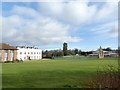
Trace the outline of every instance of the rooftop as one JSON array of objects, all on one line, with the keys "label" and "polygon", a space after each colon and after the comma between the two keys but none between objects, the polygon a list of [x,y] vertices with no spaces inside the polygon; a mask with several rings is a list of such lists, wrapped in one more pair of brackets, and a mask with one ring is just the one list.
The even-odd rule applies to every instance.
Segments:
[{"label": "rooftop", "polygon": [[0,43],[0,49],[3,50],[1,49],[6,50],[17,50],[17,48],[13,46],[8,45],[10,44]]},{"label": "rooftop", "polygon": [[16,48],[21,48],[32,49],[39,49],[35,47],[23,46],[16,46]]}]

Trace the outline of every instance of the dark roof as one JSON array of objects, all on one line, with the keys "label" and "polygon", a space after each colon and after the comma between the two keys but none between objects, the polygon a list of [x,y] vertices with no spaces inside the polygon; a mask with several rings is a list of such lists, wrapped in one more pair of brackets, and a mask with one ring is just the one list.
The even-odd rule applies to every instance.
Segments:
[{"label": "dark roof", "polygon": [[5,50],[17,50],[17,48],[13,46],[8,45],[10,44],[0,43],[0,49]]}]

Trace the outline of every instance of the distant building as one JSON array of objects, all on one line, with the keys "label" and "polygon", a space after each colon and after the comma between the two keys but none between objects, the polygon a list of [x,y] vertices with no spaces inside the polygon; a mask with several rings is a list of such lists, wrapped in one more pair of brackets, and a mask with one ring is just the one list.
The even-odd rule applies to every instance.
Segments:
[{"label": "distant building", "polygon": [[37,48],[31,47],[19,46],[15,47],[18,49],[17,52],[17,59],[20,60],[30,60],[34,59],[35,60],[42,59],[42,50]]},{"label": "distant building", "polygon": [[119,54],[113,51],[102,51],[104,52],[104,56],[107,57],[117,57],[118,55]]},{"label": "distant building", "polygon": [[13,46],[8,45],[10,44],[0,43],[0,60],[1,62],[8,61],[15,61],[17,58],[17,48]]},{"label": "distant building", "polygon": [[99,58],[110,57],[117,57],[118,56],[118,52],[117,54],[114,50],[108,51],[103,50],[101,47],[97,50],[92,52],[93,53],[88,55],[90,56],[99,57]]}]

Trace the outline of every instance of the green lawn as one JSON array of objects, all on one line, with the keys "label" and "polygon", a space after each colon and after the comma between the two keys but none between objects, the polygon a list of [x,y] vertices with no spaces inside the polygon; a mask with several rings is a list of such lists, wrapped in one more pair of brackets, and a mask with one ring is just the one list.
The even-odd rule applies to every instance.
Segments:
[{"label": "green lawn", "polygon": [[107,66],[108,65],[113,65],[117,67],[118,63],[116,58],[116,61],[115,58],[106,58],[108,59],[98,60],[93,59],[87,60],[40,60],[26,61],[22,63],[8,63],[2,64],[3,74],[3,88],[28,88],[26,87],[33,88],[53,88],[62,87],[60,88],[70,85],[73,87],[84,87],[86,82],[92,77],[95,75],[97,70],[101,68],[101,69]]}]

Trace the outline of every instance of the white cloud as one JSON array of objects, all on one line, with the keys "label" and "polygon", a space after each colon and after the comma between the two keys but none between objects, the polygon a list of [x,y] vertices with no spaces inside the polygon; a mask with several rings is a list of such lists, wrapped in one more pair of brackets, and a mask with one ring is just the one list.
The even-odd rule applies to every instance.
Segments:
[{"label": "white cloud", "polygon": [[40,12],[41,12],[45,15],[51,16],[53,18],[64,21],[64,22],[74,25],[79,25],[87,22],[92,19],[96,11],[96,7],[94,6],[88,6],[88,2],[79,2],[79,0],[75,0],[77,1],[69,1],[66,3],[61,2],[47,3],[41,3],[39,4],[40,8]]},{"label": "white cloud", "polygon": [[46,3],[42,2],[39,4],[39,8],[38,8],[43,15],[46,15],[56,19],[72,25],[76,25],[81,26],[83,24],[88,24],[86,23],[90,24],[94,22],[98,23],[105,22],[105,21],[108,22],[113,18],[114,18],[118,19],[116,18],[117,16],[117,11],[118,5],[117,7],[118,3],[117,2],[103,1],[105,2],[103,6],[100,7],[102,8],[97,8],[97,4],[89,5],[89,0],[83,1],[82,2],[79,0],[71,0],[66,2],[56,2]]},{"label": "white cloud", "polygon": [[118,37],[118,22],[116,21],[114,22],[112,22],[105,24],[100,25],[92,29],[91,32],[92,33],[96,34],[98,37],[98,35],[103,37],[106,38],[114,38]]},{"label": "white cloud", "polygon": [[[61,14],[63,10],[63,3],[58,2],[60,3],[57,2],[53,2],[45,3],[43,2],[39,4],[40,6],[40,8],[39,8],[41,12],[52,16],[59,17]],[[49,11],[48,12],[48,10],[49,10]]]},{"label": "white cloud", "polygon": [[[70,26],[66,24],[62,24],[62,23],[48,17],[40,16],[42,15],[38,12],[30,8],[22,7],[15,6],[12,11],[12,12],[14,15],[6,17],[3,17],[3,41],[6,41],[7,43],[22,44],[28,44],[35,45],[44,44],[59,43],[63,43],[64,41],[69,42],[77,42],[81,40],[80,38],[76,37],[72,37],[69,32]],[[29,17],[33,17],[32,18],[28,18]],[[28,17],[26,18],[24,17]]]},{"label": "white cloud", "polygon": [[34,17],[32,18],[40,16],[39,15],[39,13],[33,9],[28,7],[23,6],[19,6],[15,5],[12,10],[12,11],[9,12],[13,14],[13,15],[17,15],[15,14],[22,16],[26,16],[26,18],[32,17],[30,18]]},{"label": "white cloud", "polygon": [[[91,5],[88,5],[88,2],[80,2],[80,0],[70,0],[72,1],[62,2],[40,2],[39,6],[38,11],[32,8],[24,6],[21,6],[15,5],[10,13],[11,16],[5,17],[3,17],[3,31],[4,33],[3,40],[10,43],[15,43],[20,42],[17,44],[33,44],[31,45],[37,44],[35,45],[42,44],[60,43],[67,42],[78,42],[81,40],[80,36],[78,37],[74,35],[72,37],[71,32],[71,26],[73,30],[72,31],[73,33],[74,28],[81,29],[83,29],[81,27],[82,25],[87,26],[87,24],[90,24],[94,27],[96,27],[94,32],[100,35],[105,33],[105,35],[111,34],[108,36],[112,37],[116,37],[117,29],[114,23],[109,25],[106,25],[106,22],[108,24],[112,22],[113,22],[112,17],[117,17],[116,11],[116,7],[117,7],[116,3],[107,3],[102,6],[99,10],[95,4]],[[91,24],[94,23],[96,24],[96,22],[98,23],[102,22],[102,25],[101,24],[98,26],[94,26]],[[104,22],[105,22],[104,25],[103,22]],[[114,31],[114,36],[113,34]]]},{"label": "white cloud", "polygon": [[[70,0],[3,0],[3,2],[59,2],[70,1]],[[83,1],[86,2],[90,1],[93,2],[106,2],[104,1],[111,2],[118,2],[120,0],[78,0],[76,1],[83,2]],[[71,0],[72,1],[74,0]]]},{"label": "white cloud", "polygon": [[111,37],[118,37],[118,23],[115,23],[111,28],[109,32]]},{"label": "white cloud", "polygon": [[109,20],[114,17],[115,19],[115,16],[117,20],[118,14],[118,3],[116,2],[106,2],[106,4],[99,10],[98,10],[96,15],[97,17],[96,16],[95,20],[102,21],[103,19],[103,23],[105,20]]}]

